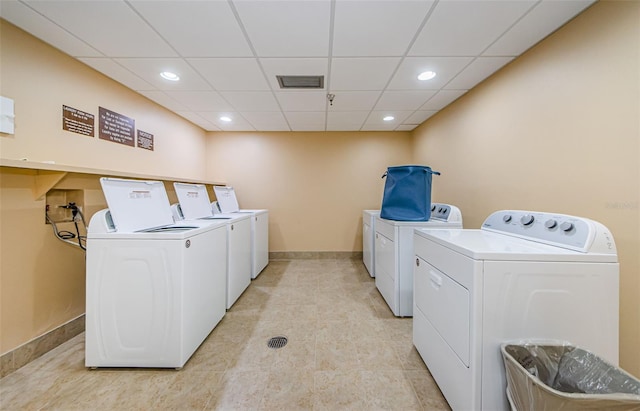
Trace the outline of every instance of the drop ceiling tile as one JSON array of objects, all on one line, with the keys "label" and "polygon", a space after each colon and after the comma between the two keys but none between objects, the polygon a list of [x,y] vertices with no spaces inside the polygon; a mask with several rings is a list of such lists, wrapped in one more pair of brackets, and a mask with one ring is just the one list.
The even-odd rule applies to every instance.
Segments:
[{"label": "drop ceiling tile", "polygon": [[[325,77],[325,90],[328,77],[328,58],[261,58],[259,61],[271,87],[274,90],[282,90],[277,80],[277,75],[320,75]],[[289,92],[294,90],[285,90]]]},{"label": "drop ceiling tile", "polygon": [[367,111],[341,111],[339,112],[329,112],[327,115],[327,131],[356,131],[360,130],[366,119],[369,112]]},{"label": "drop ceiling tile", "polygon": [[329,35],[331,4],[330,0],[299,1],[291,0],[287,1],[279,0],[259,0],[255,1],[245,0],[240,1],[236,0],[233,3],[242,22],[245,30],[258,57],[322,57],[327,56],[329,47]]},{"label": "drop ceiling tile", "polygon": [[325,115],[324,111],[319,111],[317,112],[285,112],[285,115],[290,126],[293,131],[321,131],[325,129]]},{"label": "drop ceiling tile", "polygon": [[220,94],[214,91],[167,91],[166,94],[175,100],[179,102],[192,111],[232,111],[233,107],[228,102],[224,100]]},{"label": "drop ceiling tile", "polygon": [[205,119],[198,114],[194,112],[190,111],[176,111],[176,115],[177,114],[183,117],[193,123],[208,131],[220,131],[221,129],[209,121]]},{"label": "drop ceiling tile", "polygon": [[490,45],[535,4],[533,0],[503,1],[482,0],[484,1],[442,1],[438,3],[411,49],[409,55],[414,56],[477,56]]},{"label": "drop ceiling tile", "polygon": [[130,7],[123,1],[100,1],[43,0],[39,1],[27,1],[28,5],[40,13],[45,14],[53,21],[75,36],[82,39],[87,43],[108,57],[173,57],[177,55],[175,51]]},{"label": "drop ceiling tile", "polygon": [[337,0],[335,6],[334,30],[332,56],[403,56],[407,50],[417,30],[432,6],[434,1],[402,1],[398,0],[388,1],[366,1]]},{"label": "drop ceiling tile", "polygon": [[291,111],[285,111],[286,117],[290,124],[303,123],[324,124],[325,120],[325,115],[324,111],[309,112]]},{"label": "drop ceiling tile", "polygon": [[[593,0],[558,1],[554,0],[419,0],[151,0],[2,0],[0,15],[117,81],[171,110],[191,116],[194,123],[211,129],[238,130],[324,130],[398,130],[409,129],[451,103],[507,62],[511,55],[525,50],[589,5]],[[275,78],[279,75],[325,75],[325,87],[321,90],[281,90]],[[409,114],[401,123],[375,125],[376,116],[388,110]],[[176,71],[183,79],[178,83],[168,82],[158,76],[164,70]],[[427,82],[417,81],[417,74],[428,69],[437,71],[437,78]],[[222,111],[234,116],[234,122],[217,125]],[[328,104],[327,93],[336,94],[333,105]],[[274,116],[261,112],[287,112]]]},{"label": "drop ceiling tile", "polygon": [[522,53],[554,31],[559,27],[591,5],[596,1],[594,0],[574,0],[572,1],[544,1],[540,2],[525,16],[512,27],[506,34],[501,37],[486,50],[482,55],[495,56],[516,56]]},{"label": "drop ceiling tile", "polygon": [[155,90],[156,87],[142,79],[114,61],[107,58],[79,58],[79,60],[98,71],[107,76],[133,90]]},{"label": "drop ceiling tile", "polygon": [[408,91],[385,91],[375,106],[375,110],[407,110],[411,111],[416,110],[424,104],[428,100],[438,92],[434,90],[418,91],[406,90]]},{"label": "drop ceiling tile", "polygon": [[258,90],[270,90],[269,86],[255,58],[208,58],[204,59],[186,59],[217,91],[235,91]]},{"label": "drop ceiling tile", "polygon": [[399,63],[401,58],[384,58],[336,58],[332,59],[330,89],[335,91],[344,90],[381,90],[385,87]]},{"label": "drop ceiling tile", "polygon": [[162,106],[172,111],[188,111],[187,107],[171,98],[165,93],[161,91],[148,91],[142,90],[137,92],[144,96]]},{"label": "drop ceiling tile", "polygon": [[308,111],[313,112],[320,111],[324,111],[327,104],[327,97],[325,92],[321,91],[317,92],[307,91],[287,91],[283,92],[276,92],[275,95],[283,111],[287,112],[290,111]]},{"label": "drop ceiling tile", "polygon": [[[471,57],[408,57],[403,60],[388,87],[389,90],[438,90],[446,84],[467,66],[474,59]],[[418,80],[416,76],[425,71],[433,71],[437,73],[436,77],[430,80],[424,81]]]},{"label": "drop ceiling tile", "polygon": [[220,94],[238,111],[244,112],[247,111],[279,111],[280,109],[276,100],[272,92],[227,91]]},{"label": "drop ceiling tile", "polygon": [[129,2],[156,31],[183,57],[249,57],[253,54],[228,3],[221,1],[162,1],[134,0]]},{"label": "drop ceiling tile", "polygon": [[268,112],[247,112],[243,114],[243,117],[249,122],[253,124],[255,123],[275,125],[282,126],[286,129],[288,129],[288,125],[284,116],[281,111],[272,111]]},{"label": "drop ceiling tile", "polygon": [[424,111],[420,110],[422,111],[417,111],[412,114],[404,120],[404,123],[411,124],[421,124],[436,113],[438,112],[435,110]]},{"label": "drop ceiling tile", "polygon": [[479,57],[468,66],[444,87],[447,89],[470,89],[472,88],[514,59],[511,57]]},{"label": "drop ceiling tile", "polygon": [[[381,111],[371,111],[364,124],[362,130],[394,130],[398,125],[403,124],[405,119],[410,116],[413,112],[409,111],[391,110],[385,111],[379,110]],[[395,119],[391,121],[384,121],[383,118],[390,115]]]},{"label": "drop ceiling tile", "polygon": [[90,46],[84,41],[73,35],[43,16],[25,5],[17,1],[2,1],[0,8],[0,16],[9,22],[27,31],[33,35],[57,48],[65,53],[75,57],[99,57],[103,55],[100,52]]},{"label": "drop ceiling tile", "polygon": [[328,107],[329,111],[367,111],[373,108],[380,96],[381,92],[377,91],[331,91],[331,93],[335,95],[333,105]]},{"label": "drop ceiling tile", "polygon": [[[183,60],[179,59],[163,58],[123,58],[121,59],[114,59],[115,62],[123,66],[144,80],[161,90],[211,90],[209,84]],[[180,80],[176,82],[163,79],[159,74],[164,71],[170,71],[180,75]]]},{"label": "drop ceiling tile", "polygon": [[[208,111],[206,112],[197,112],[198,115],[210,122],[222,130],[227,131],[255,131],[255,128],[248,122],[238,112],[226,111]],[[226,122],[219,119],[224,116],[229,117],[233,121]]]},{"label": "drop ceiling tile", "polygon": [[397,127],[396,127],[395,131],[410,131],[416,128],[420,124],[402,124]]},{"label": "drop ceiling tile", "polygon": [[467,92],[467,90],[441,90],[421,107],[420,110],[425,111],[440,110],[448,105],[454,101]]}]

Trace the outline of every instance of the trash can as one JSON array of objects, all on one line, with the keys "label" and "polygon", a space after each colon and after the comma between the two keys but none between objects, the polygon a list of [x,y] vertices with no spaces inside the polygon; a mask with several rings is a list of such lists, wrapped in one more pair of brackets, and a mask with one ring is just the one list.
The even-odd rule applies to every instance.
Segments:
[{"label": "trash can", "polygon": [[597,355],[566,342],[550,343],[519,342],[501,344],[501,351],[506,370],[507,390],[507,397],[512,409],[519,411],[564,410],[583,410],[640,411],[640,381],[623,370],[608,363]]}]

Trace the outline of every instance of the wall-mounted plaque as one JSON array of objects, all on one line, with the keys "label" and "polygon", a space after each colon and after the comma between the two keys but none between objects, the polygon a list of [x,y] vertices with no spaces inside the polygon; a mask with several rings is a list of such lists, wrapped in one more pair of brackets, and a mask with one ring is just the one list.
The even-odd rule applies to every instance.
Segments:
[{"label": "wall-mounted plaque", "polygon": [[154,149],[154,135],[145,131],[137,130],[137,147],[153,151]]},{"label": "wall-mounted plaque", "polygon": [[94,136],[94,114],[87,113],[71,107],[63,105],[62,115],[63,125],[63,130],[88,136]]},{"label": "wall-mounted plaque", "polygon": [[105,140],[127,145],[133,147],[135,144],[134,134],[135,126],[135,120],[120,114],[101,107],[99,107],[99,138]]}]

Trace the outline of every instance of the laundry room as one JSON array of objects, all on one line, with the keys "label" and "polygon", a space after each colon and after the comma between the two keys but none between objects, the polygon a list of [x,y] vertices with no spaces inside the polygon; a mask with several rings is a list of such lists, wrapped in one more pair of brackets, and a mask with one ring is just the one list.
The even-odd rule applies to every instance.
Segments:
[{"label": "laundry room", "polygon": [[[144,63],[143,53],[120,56],[130,67],[88,45],[90,41],[109,47],[108,37],[84,41],[67,31],[49,31],[51,22],[63,18],[35,1],[0,2],[0,95],[2,99],[0,151],[0,390],[11,395],[20,388],[19,372],[85,332],[87,258],[78,236],[86,235],[86,227],[63,241],[56,236],[46,213],[58,213],[62,229],[75,233],[68,204],[79,205],[86,223],[108,206],[100,178],[161,181],[170,204],[181,202],[174,183],[204,187],[209,201],[216,201],[213,185],[232,186],[242,209],[268,209],[268,265],[232,306],[211,335],[230,330],[230,320],[245,318],[237,336],[234,329],[224,339],[231,352],[239,352],[240,342],[273,324],[289,322],[290,349],[315,360],[317,370],[303,361],[298,374],[282,377],[281,385],[298,379],[301,386],[310,387],[303,401],[285,388],[273,389],[285,358],[263,353],[250,364],[227,358],[225,367],[210,370],[208,376],[230,390],[234,382],[255,378],[258,404],[244,397],[236,408],[274,409],[296,396],[298,409],[389,408],[402,404],[405,409],[447,409],[448,405],[411,343],[411,314],[399,315],[387,306],[363,264],[363,210],[380,210],[385,182],[382,176],[390,165],[424,164],[441,173],[432,177],[432,201],[458,209],[464,229],[479,229],[487,217],[499,210],[531,210],[584,217],[605,225],[614,237],[619,267],[619,367],[640,379],[640,118],[640,1],[584,1],[585,9],[518,56],[506,59],[498,70],[462,92],[440,91],[447,104],[432,110],[404,109],[406,122],[392,125],[367,123],[372,107],[335,114],[331,112],[371,91],[339,88],[297,92],[300,100],[280,101],[279,108],[301,104],[303,92],[322,97],[317,111],[299,111],[282,126],[280,110],[255,112],[251,126],[229,126],[203,114],[208,106],[202,93],[201,108],[187,109],[177,98],[194,92],[188,87],[173,90],[146,83],[132,72],[157,69]],[[384,343],[405,368],[384,369],[387,384],[372,373],[371,366],[339,368],[374,355],[363,343],[338,336],[338,329],[355,336],[363,322],[393,334],[403,332],[406,346],[386,338]],[[151,145],[125,144],[99,136],[100,115],[132,119]],[[293,286],[275,292],[271,301],[289,299],[290,308],[268,314],[267,324],[248,305],[268,307],[264,291],[287,278],[286,269],[310,264],[289,278],[307,288],[298,295],[289,294]],[[318,307],[335,305],[335,315],[314,319],[319,329],[308,331],[308,321],[292,319],[291,310],[307,315],[305,304],[315,299]],[[305,286],[313,283],[322,292],[324,274],[341,285],[367,287],[353,294],[340,292],[322,301]],[[95,120],[88,132],[65,129],[65,112],[78,112]],[[234,407],[222,393],[215,391],[200,394],[208,401],[190,409],[209,409]],[[357,379],[362,394],[376,399],[353,399],[338,388]],[[126,392],[126,385],[149,377],[124,370],[115,386]],[[383,388],[405,378],[394,393],[405,402],[390,404],[382,397]],[[150,378],[164,385],[167,373],[188,375],[190,363]],[[44,22],[41,31],[29,31],[25,16]],[[392,84],[392,75],[402,73],[399,56],[384,84]],[[337,347],[341,342],[358,352],[351,359]],[[338,9],[343,0],[310,1]],[[356,299],[341,309],[338,295]],[[331,389],[335,389],[342,403],[329,403]],[[84,341],[73,347],[84,360]],[[362,321],[362,308],[378,316]],[[49,403],[34,394],[38,410]],[[264,60],[261,70],[268,73],[273,62]],[[269,389],[292,397],[269,397]],[[115,74],[116,80],[100,72],[98,66]],[[335,346],[319,337],[336,336]],[[585,328],[589,326],[590,312],[583,312]],[[316,348],[309,347],[310,332],[315,336]],[[192,368],[202,365],[196,351]],[[311,122],[296,128],[296,122],[311,118]],[[233,1],[237,16],[245,11]],[[104,372],[82,369],[103,378]],[[438,7],[443,1],[423,2]],[[308,61],[299,67],[317,67]]]}]

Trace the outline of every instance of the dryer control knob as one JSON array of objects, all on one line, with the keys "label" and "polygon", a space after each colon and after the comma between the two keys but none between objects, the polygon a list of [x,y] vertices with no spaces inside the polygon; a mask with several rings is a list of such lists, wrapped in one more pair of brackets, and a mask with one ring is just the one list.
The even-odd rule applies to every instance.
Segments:
[{"label": "dryer control knob", "polygon": [[520,221],[525,226],[531,225],[534,221],[535,219],[533,215],[527,214],[522,217]]},{"label": "dryer control knob", "polygon": [[552,229],[556,227],[557,225],[557,221],[552,219],[545,221],[545,227],[548,229]]},{"label": "dryer control knob", "polygon": [[431,206],[431,211],[434,211],[436,208],[436,206],[434,205]]},{"label": "dryer control knob", "polygon": [[574,227],[573,223],[569,222],[565,222],[560,225],[560,229],[564,231],[564,232],[568,232],[571,231]]},{"label": "dryer control knob", "polygon": [[503,220],[506,224],[507,223],[511,222],[512,218],[512,216],[507,214],[503,216]]}]

